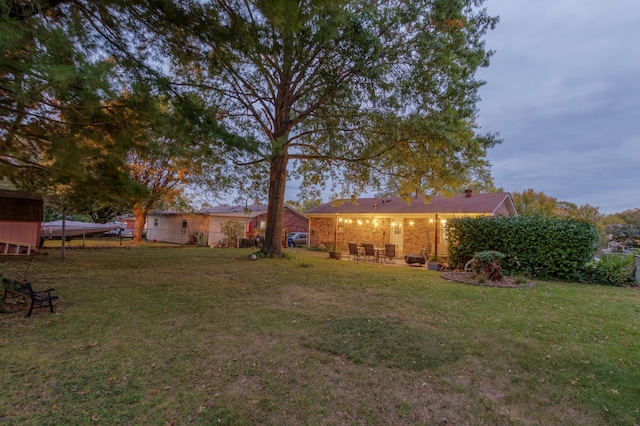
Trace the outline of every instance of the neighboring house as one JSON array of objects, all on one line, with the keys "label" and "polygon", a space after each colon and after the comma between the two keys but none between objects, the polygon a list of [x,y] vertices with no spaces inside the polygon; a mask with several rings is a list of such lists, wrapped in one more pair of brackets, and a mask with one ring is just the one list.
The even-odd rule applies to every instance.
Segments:
[{"label": "neighboring house", "polygon": [[201,238],[200,235],[208,235],[208,225],[207,216],[199,213],[188,213],[173,211],[165,211],[163,212],[155,212],[148,215],[145,226],[145,230],[146,239],[150,241],[167,242],[179,244],[187,244],[192,235],[197,239]]},{"label": "neighboring house", "polygon": [[[266,231],[266,225],[267,205],[254,205],[252,206],[222,206],[208,207],[197,213],[163,212],[155,212],[148,216],[146,227],[146,239],[183,244],[188,244],[190,236],[194,236],[199,245],[217,246],[223,243],[225,236],[222,230],[222,224],[229,222],[240,222],[244,229],[243,237],[250,238],[260,235],[264,235]],[[307,217],[289,206],[285,206],[283,218],[283,230],[285,235],[291,232],[307,232],[309,222]]]},{"label": "neighboring house", "polygon": [[40,245],[43,214],[43,201],[42,197],[22,191],[0,190],[0,254],[29,254],[33,251],[37,251]]},{"label": "neighboring house", "polygon": [[498,193],[476,194],[469,190],[462,194],[457,194],[453,197],[433,196],[426,205],[423,197],[413,198],[410,205],[402,197],[361,198],[353,202],[346,200],[342,204],[326,203],[304,212],[309,218],[309,247],[336,245],[338,250],[348,251],[348,242],[371,243],[382,248],[387,243],[395,244],[397,256],[408,253],[417,253],[422,250],[429,256],[446,256],[448,247],[445,225],[447,220],[458,217],[497,216],[506,216],[517,215],[513,201],[509,193],[504,192]]},{"label": "neighboring house", "polygon": [[224,245],[225,236],[222,230],[222,225],[227,222],[237,222],[241,224],[244,230],[243,237],[250,238],[254,235],[257,235],[266,225],[260,226],[260,222],[256,218],[266,212],[267,207],[264,205],[254,205],[252,206],[219,206],[209,207],[200,212],[208,216],[208,233],[207,238],[209,246]]}]

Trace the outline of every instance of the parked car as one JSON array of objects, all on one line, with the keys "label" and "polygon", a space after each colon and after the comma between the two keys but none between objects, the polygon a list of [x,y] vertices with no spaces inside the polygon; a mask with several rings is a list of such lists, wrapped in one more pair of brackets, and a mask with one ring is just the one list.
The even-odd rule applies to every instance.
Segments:
[{"label": "parked car", "polygon": [[288,240],[288,244],[290,247],[294,247],[307,246],[307,235],[309,235],[305,232],[297,232],[299,233],[294,233],[289,235]]}]

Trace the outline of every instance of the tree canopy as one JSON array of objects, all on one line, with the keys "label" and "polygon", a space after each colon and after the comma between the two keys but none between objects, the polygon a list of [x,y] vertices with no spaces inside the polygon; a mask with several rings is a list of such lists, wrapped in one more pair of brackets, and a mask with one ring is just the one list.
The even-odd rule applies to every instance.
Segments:
[{"label": "tree canopy", "polygon": [[181,182],[210,187],[219,187],[230,182],[215,166],[220,164],[221,154],[234,155],[232,146],[240,141],[216,124],[215,115],[202,100],[186,93],[180,93],[163,84],[157,73],[145,66],[143,59],[133,57],[123,43],[125,35],[118,32],[119,26],[109,14],[110,2],[61,1],[27,2],[12,1],[0,3],[0,47],[4,53],[0,61],[0,179],[9,179],[21,188],[43,194],[48,205],[60,211],[82,212],[97,220],[107,220],[122,211],[159,198],[140,178],[140,163],[129,161],[133,158],[160,161],[187,168],[184,164],[188,160],[189,179],[181,172]]},{"label": "tree canopy", "polygon": [[537,192],[530,188],[520,193],[516,192],[511,193],[517,211],[520,216],[534,216],[551,217],[555,216],[566,217],[582,220],[591,224],[595,225],[599,223],[602,217],[598,209],[588,204],[578,206],[573,203],[562,201],[558,201],[557,198],[546,195],[544,192]]},{"label": "tree canopy", "polygon": [[[117,131],[122,121],[114,119],[115,81],[130,89],[139,81],[179,98],[198,97],[204,102],[190,111],[196,119],[220,123],[227,131],[221,139],[234,148],[209,153],[211,161],[219,165],[212,176],[219,178],[237,176],[238,189],[248,194],[268,187],[267,232],[263,251],[280,256],[285,186],[291,166],[305,189],[330,186],[336,196],[351,196],[369,189],[394,186],[401,195],[449,193],[469,181],[491,182],[486,154],[499,140],[492,134],[480,135],[476,125],[478,90],[483,83],[474,76],[478,68],[487,66],[492,52],[486,49],[483,36],[499,22],[483,8],[484,0],[255,0],[171,1],[65,0],[36,3],[11,2],[2,9],[3,40],[10,63],[3,64],[1,77],[11,90],[1,95],[10,106],[3,118],[2,148],[29,155],[1,160],[14,168],[32,161],[41,170],[46,157],[48,173],[81,169],[76,175],[85,183],[95,170],[105,172],[96,181],[110,176],[113,183],[120,181],[127,152],[137,148],[129,134]],[[75,167],[51,167],[62,160]],[[33,84],[17,84],[27,75]],[[72,152],[72,158],[52,154]],[[61,134],[49,131],[59,125]]]},{"label": "tree canopy", "polygon": [[483,0],[389,1],[305,0],[220,0],[208,2],[159,2],[120,6],[117,13],[128,30],[140,40],[154,39],[153,48],[171,59],[168,80],[182,90],[193,90],[218,105],[218,119],[231,131],[257,139],[260,149],[235,158],[234,164],[243,172],[258,177],[267,185],[269,210],[264,251],[277,255],[281,252],[281,218],[289,163],[293,161],[303,188],[333,184],[336,195],[351,195],[392,182],[407,196],[416,192],[427,195],[450,192],[473,175],[487,177],[486,151],[498,142],[494,135],[477,135],[475,122],[477,90],[483,84],[474,77],[477,68],[487,66],[491,52],[486,50],[482,36],[498,22],[482,8]]}]

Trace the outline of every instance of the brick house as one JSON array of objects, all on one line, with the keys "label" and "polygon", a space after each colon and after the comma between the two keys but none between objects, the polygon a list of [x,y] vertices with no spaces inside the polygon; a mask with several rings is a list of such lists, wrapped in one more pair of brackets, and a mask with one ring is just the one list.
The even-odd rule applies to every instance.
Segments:
[{"label": "brick house", "polygon": [[[187,244],[191,236],[195,236],[199,245],[218,246],[225,238],[220,225],[226,222],[237,222],[243,225],[245,238],[252,238],[258,235],[264,235],[266,228],[267,205],[253,205],[251,206],[219,206],[209,207],[195,213],[173,212],[155,212],[149,215],[146,225],[146,239],[181,244]],[[285,205],[283,215],[283,240],[287,233],[308,231],[309,221],[306,216],[289,206]]]},{"label": "brick house", "polygon": [[395,244],[398,257],[405,253],[418,253],[422,248],[428,256],[446,256],[448,247],[445,225],[447,220],[458,217],[499,216],[517,215],[516,209],[510,194],[505,192],[475,194],[468,189],[464,194],[457,194],[452,197],[434,196],[426,204],[423,197],[413,198],[409,204],[401,197],[361,198],[354,202],[347,200],[340,204],[329,202],[304,212],[309,218],[309,247],[326,246],[335,244],[340,251],[348,251],[348,242],[371,243],[378,247],[383,247],[387,243]]}]

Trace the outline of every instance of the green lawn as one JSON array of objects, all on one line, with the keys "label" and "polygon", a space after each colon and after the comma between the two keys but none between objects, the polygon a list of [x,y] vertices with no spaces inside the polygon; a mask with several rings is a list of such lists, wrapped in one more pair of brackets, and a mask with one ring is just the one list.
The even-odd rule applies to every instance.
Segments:
[{"label": "green lawn", "polygon": [[[434,424],[512,425],[587,424],[631,425],[640,423],[640,290],[539,281],[534,288],[512,289],[483,287],[443,281],[437,273],[420,268],[384,266],[328,259],[328,254],[295,250],[295,260],[249,260],[250,250],[196,248],[164,248],[140,245],[99,249],[69,249],[62,260],[59,249],[48,249],[35,256],[28,272],[35,289],[55,287],[59,298],[55,316],[38,309],[29,320],[22,318],[26,308],[5,303],[0,319],[0,423],[19,425],[107,425],[260,424],[264,425],[325,424],[399,425]],[[0,257],[8,276],[22,276],[29,259],[25,257]]]}]

